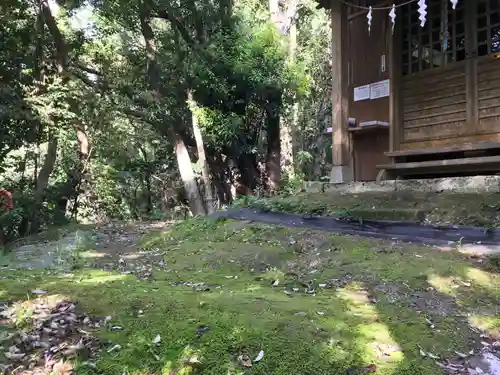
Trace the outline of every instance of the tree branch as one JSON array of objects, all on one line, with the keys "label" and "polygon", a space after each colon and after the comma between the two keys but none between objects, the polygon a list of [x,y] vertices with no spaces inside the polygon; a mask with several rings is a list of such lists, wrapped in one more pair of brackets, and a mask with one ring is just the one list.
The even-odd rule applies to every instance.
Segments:
[{"label": "tree branch", "polygon": [[39,0],[42,13],[45,22],[54,41],[56,49],[57,64],[58,72],[61,73],[65,72],[67,68],[68,58],[68,52],[66,43],[54,17],[53,16],[48,3],[48,0]]},{"label": "tree branch", "polygon": [[74,71],[69,72],[74,76],[80,80],[86,85],[92,88],[96,89],[97,87],[96,83],[91,80],[83,74],[80,72]]},{"label": "tree branch", "polygon": [[186,43],[192,47],[196,49],[200,48],[197,42],[191,37],[188,29],[173,15],[174,11],[170,10],[159,10],[151,14],[152,17],[157,18],[163,19],[169,21],[178,31]]},{"label": "tree branch", "polygon": [[77,62],[77,63],[74,64],[75,67],[88,73],[93,74],[98,76],[102,76],[103,75],[102,72],[96,69],[86,66],[82,65],[82,64]]}]

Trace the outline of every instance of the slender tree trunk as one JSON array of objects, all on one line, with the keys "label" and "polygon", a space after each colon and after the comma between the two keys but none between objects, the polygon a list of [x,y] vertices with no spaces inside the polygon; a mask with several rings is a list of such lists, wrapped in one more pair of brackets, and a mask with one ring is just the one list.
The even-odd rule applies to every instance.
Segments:
[{"label": "slender tree trunk", "polygon": [[[145,171],[144,181],[147,191],[147,213],[149,214],[152,212],[153,208],[152,198],[151,179],[151,172],[148,167],[147,167]],[[149,161],[148,156],[146,150],[142,147],[139,146],[139,149],[143,156],[144,161],[146,166],[148,166]]]},{"label": "slender tree trunk", "polygon": [[[79,154],[77,166],[68,176],[68,180],[65,188],[66,194],[60,201],[58,205],[63,212],[65,212],[69,197],[75,196],[73,213],[76,214],[77,201],[78,195],[76,190],[81,184],[85,168],[84,165],[88,160],[89,148],[88,138],[83,126],[77,125],[75,131],[79,144]],[[56,53],[56,65],[59,75],[63,78],[63,82],[69,81],[68,62],[68,48],[65,40],[50,9],[49,0],[38,0],[38,4],[45,23],[51,35],[54,42]]]},{"label": "slender tree trunk", "polygon": [[206,214],[197,183],[195,178],[189,153],[184,141],[180,135],[172,131],[170,136],[174,141],[174,147],[179,171],[185,188],[191,211],[195,215],[204,215]]},{"label": "slender tree trunk", "polygon": [[145,181],[147,192],[147,213],[150,214],[152,213],[153,209],[152,191],[151,182],[151,173],[148,171],[147,170],[145,177]]},{"label": "slender tree trunk", "polygon": [[279,22],[280,15],[279,4],[279,0],[269,0],[268,6],[269,4],[269,10],[271,17],[271,22],[272,22],[277,25]]},{"label": "slender tree trunk", "polygon": [[[280,125],[281,97],[281,93],[280,93],[272,98],[270,98],[271,106],[267,110],[266,122],[267,126],[267,146],[266,171],[269,179],[267,185],[269,190],[273,193],[278,190],[281,180],[281,156],[280,133]],[[280,19],[281,13],[279,7],[279,0],[269,0],[269,10],[271,17],[271,22],[275,24],[280,31]]]},{"label": "slender tree trunk", "polygon": [[192,123],[193,131],[197,147],[199,162],[201,165],[202,176],[204,184],[205,203],[207,212],[207,214],[211,214],[215,212],[214,205],[214,201],[212,187],[212,183],[210,175],[210,171],[206,156],[202,133],[195,112],[196,104],[193,98],[192,92],[188,92],[188,105],[191,111]]},{"label": "slender tree trunk", "polygon": [[24,190],[26,183],[26,177],[25,175],[26,171],[26,167],[28,159],[28,152],[25,152],[24,156],[18,167],[18,171],[21,172],[21,175],[19,183],[19,190],[22,191]]},{"label": "slender tree trunk", "polygon": [[210,167],[212,174],[212,183],[216,186],[215,190],[217,194],[219,204],[230,204],[232,199],[230,187],[231,187],[230,175],[231,175],[227,156],[223,154],[219,153],[216,155],[214,155],[208,159]]},{"label": "slender tree trunk", "polygon": [[50,176],[53,172],[57,157],[58,139],[56,135],[52,132],[49,131],[47,152],[41,168],[36,180],[35,199],[35,210],[31,213],[30,228],[25,230],[31,232],[37,232],[40,227],[40,213],[44,199]]},{"label": "slender tree trunk", "polygon": [[[293,150],[294,146],[293,137],[293,130],[297,124],[298,112],[297,104],[294,104],[290,110],[284,111],[281,108],[283,104],[280,99],[280,107],[278,123],[278,130],[280,142],[279,155],[279,161],[277,154],[277,148],[270,150],[274,155],[268,155],[268,163],[279,163],[280,171],[289,177],[293,177],[295,172],[294,169],[294,155]],[[269,9],[271,16],[271,20],[276,26],[282,36],[289,36],[288,55],[283,64],[292,63],[295,58],[297,43],[297,33],[296,16],[298,5],[298,0],[290,0],[285,2],[286,10],[280,9],[279,0],[269,0]],[[276,182],[275,180],[277,176],[272,177],[268,166],[268,173],[271,181],[271,188],[275,188]],[[274,143],[274,138],[268,141],[268,147]]]},{"label": "slender tree trunk", "polygon": [[49,4],[49,0],[39,0],[39,4],[43,18],[51,35],[55,45],[56,51],[56,55],[57,69],[60,74],[64,74],[67,73],[68,52],[66,43],[54,17],[53,16]]},{"label": "slender tree trunk", "polygon": [[[280,121],[281,158],[281,171],[286,174],[289,178],[293,178],[295,174],[294,161],[294,146],[293,133],[297,126],[298,116],[298,102],[295,101],[288,116],[281,116]],[[289,20],[288,43],[288,61],[291,65],[295,61],[297,45],[297,24],[296,20],[297,6],[297,0],[291,0],[288,2],[287,15],[287,20]]]},{"label": "slender tree trunk", "polygon": [[[206,213],[204,208],[203,203],[194,174],[190,156],[186,146],[180,134],[175,131],[171,125],[166,125],[168,136],[173,143],[180,175],[186,190],[191,210],[194,215],[202,215]],[[147,71],[149,87],[154,93],[155,97],[160,98],[160,88],[161,81],[160,72],[160,68],[156,59],[156,43],[154,33],[150,24],[151,20],[150,11],[144,2],[141,5],[139,17],[140,17],[141,31],[145,41],[147,57]]]},{"label": "slender tree trunk", "polygon": [[[79,149],[77,153],[77,164],[68,176],[68,180],[65,191],[67,192],[65,196],[66,200],[66,204],[62,206],[63,212],[71,212],[72,217],[77,217],[78,211],[78,199],[80,195],[83,186],[86,179],[90,155],[90,149],[88,136],[85,128],[77,125],[76,130],[77,137],[79,144]],[[68,199],[73,197],[73,202],[69,204]]]},{"label": "slender tree trunk", "polygon": [[37,177],[35,195],[35,204],[40,205],[43,201],[50,176],[53,171],[57,157],[57,153],[58,141],[57,136],[53,132],[49,132],[47,153],[44,160],[43,164]]},{"label": "slender tree trunk", "polygon": [[39,167],[40,151],[40,145],[39,134],[37,137],[35,149],[34,154],[34,161],[33,180],[32,186],[36,189],[37,180]]},{"label": "slender tree trunk", "polygon": [[280,132],[280,118],[279,113],[281,106],[281,93],[279,93],[278,97],[271,99],[271,104],[268,109],[266,118],[267,128],[267,148],[266,169],[268,180],[267,186],[271,193],[275,193],[279,188],[281,180],[281,172],[280,165],[281,155]]}]

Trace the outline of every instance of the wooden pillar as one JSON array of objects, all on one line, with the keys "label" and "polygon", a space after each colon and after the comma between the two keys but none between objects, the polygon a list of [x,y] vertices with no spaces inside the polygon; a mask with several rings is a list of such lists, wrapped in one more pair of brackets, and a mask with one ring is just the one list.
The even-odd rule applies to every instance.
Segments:
[{"label": "wooden pillar", "polygon": [[390,152],[399,150],[401,141],[401,135],[403,131],[402,110],[401,96],[400,92],[402,75],[401,48],[401,44],[402,40],[401,35],[401,22],[396,22],[394,34],[392,32],[392,24],[389,22],[387,34],[389,57],[389,69],[390,91],[390,100],[389,104],[390,116],[390,126],[389,130],[390,142],[389,148]]},{"label": "wooden pillar", "polygon": [[466,103],[467,132],[472,135],[481,132],[478,115],[479,115],[478,92],[478,85],[477,81],[478,77],[477,59],[478,55],[477,30],[477,6],[476,2],[466,2],[465,7],[466,15],[465,20],[466,60],[465,72],[466,76]]},{"label": "wooden pillar", "polygon": [[333,183],[342,183],[352,181],[352,173],[349,147],[348,124],[348,71],[347,67],[348,61],[347,51],[348,41],[348,22],[346,6],[339,0],[332,0],[331,17],[332,41],[332,133],[333,140],[332,145],[333,166],[330,181]]}]

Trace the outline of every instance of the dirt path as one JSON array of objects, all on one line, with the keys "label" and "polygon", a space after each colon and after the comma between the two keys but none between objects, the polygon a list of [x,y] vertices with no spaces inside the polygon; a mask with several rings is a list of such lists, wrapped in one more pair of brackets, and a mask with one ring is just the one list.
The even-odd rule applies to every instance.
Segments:
[{"label": "dirt path", "polygon": [[18,247],[14,247],[8,255],[0,259],[0,266],[11,268],[19,268],[32,269],[49,268],[64,269],[73,266],[78,257],[83,257],[96,267],[105,269],[112,268],[121,260],[134,259],[139,259],[145,256],[154,257],[154,252],[141,252],[136,245],[145,234],[163,229],[169,222],[131,223],[121,223],[113,222],[105,225],[97,226],[91,230],[78,230],[60,235],[57,240],[49,241],[36,241]]},{"label": "dirt path", "polygon": [[[215,217],[220,217],[299,228],[311,228],[334,233],[433,245],[448,249],[460,248],[461,251],[478,254],[500,254],[500,230],[472,227],[421,225],[409,222],[398,222],[370,220],[352,220],[277,212],[266,212],[250,209],[231,209],[216,214]],[[141,259],[147,256],[153,261],[159,261],[162,254],[149,251],[141,252],[136,245],[144,234],[164,228],[169,222],[114,223],[98,226],[91,230],[77,230],[60,236],[58,240],[31,243],[13,249],[7,258],[0,259],[0,266],[26,268],[67,268],[75,259],[75,254],[83,249],[85,255],[96,268],[113,269],[117,265],[142,264]]]}]

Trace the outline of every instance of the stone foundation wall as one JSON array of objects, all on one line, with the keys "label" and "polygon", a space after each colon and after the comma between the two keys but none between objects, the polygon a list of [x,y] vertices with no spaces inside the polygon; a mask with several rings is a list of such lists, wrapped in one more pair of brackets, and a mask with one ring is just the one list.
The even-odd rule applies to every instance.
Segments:
[{"label": "stone foundation wall", "polygon": [[306,192],[335,192],[333,191],[349,193],[396,191],[423,191],[428,192],[449,191],[465,193],[468,192],[496,192],[500,193],[500,176],[484,176],[462,177],[427,179],[403,180],[399,180],[376,182],[355,182],[343,184],[337,184],[326,182],[304,182],[304,188]]}]

